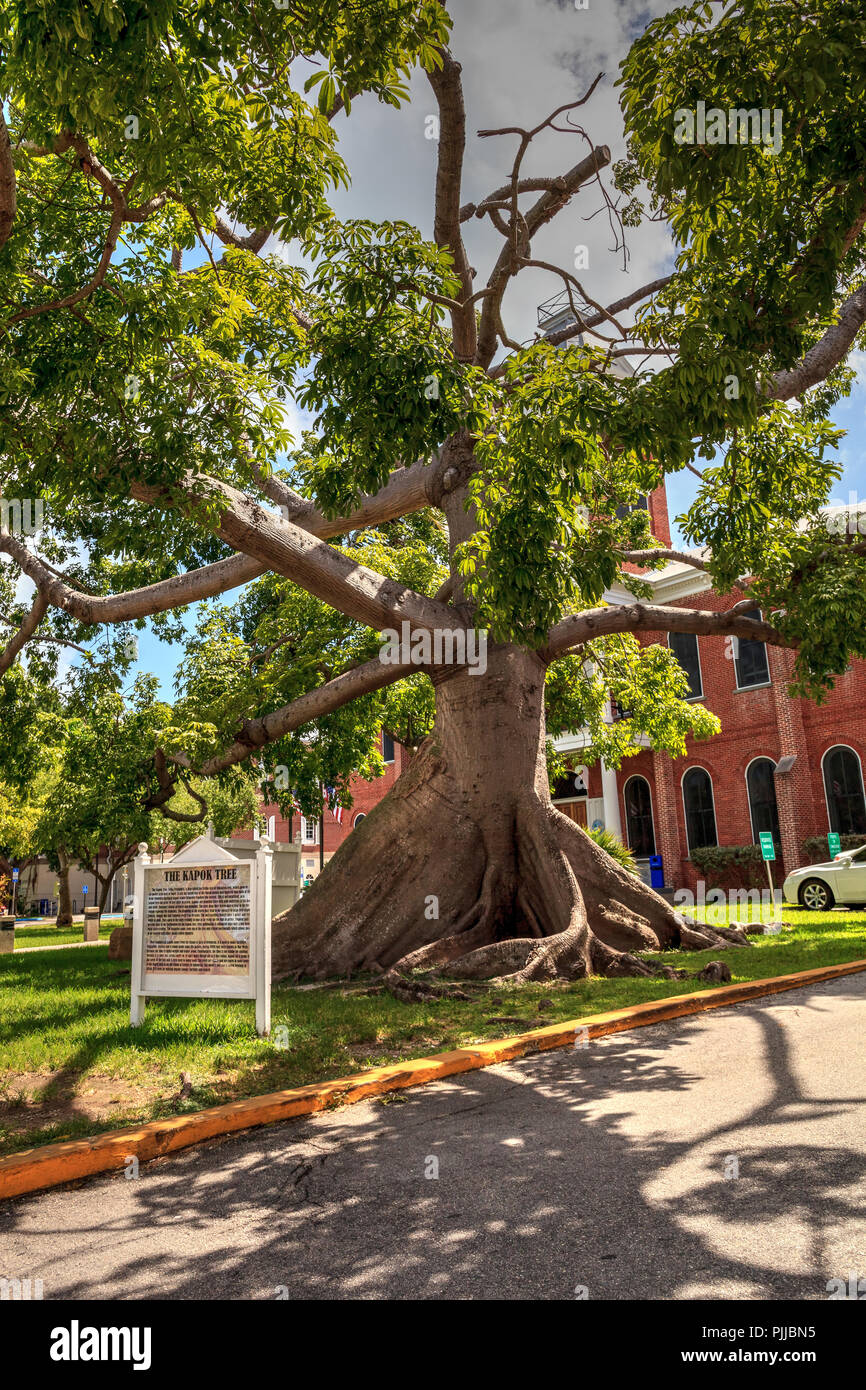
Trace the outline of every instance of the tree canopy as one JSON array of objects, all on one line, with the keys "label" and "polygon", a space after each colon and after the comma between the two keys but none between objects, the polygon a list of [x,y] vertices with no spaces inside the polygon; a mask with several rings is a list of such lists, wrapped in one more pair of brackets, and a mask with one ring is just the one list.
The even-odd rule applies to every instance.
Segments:
[{"label": "tree canopy", "polygon": [[[319,782],[344,790],[352,767],[375,772],[379,728],[417,745],[433,720],[431,673],[378,661],[379,633],[408,620],[413,632],[487,627],[493,639],[536,650],[547,665],[548,731],[587,726],[591,747],[615,765],[644,737],[673,753],[717,728],[712,715],[684,701],[685,679],[667,647],[641,645],[638,633],[679,631],[758,638],[796,650],[795,685],[819,699],[853,656],[866,656],[866,547],[859,536],[830,534],[821,510],[839,473],[829,409],[852,384],[847,359],[866,320],[866,115],[863,106],[866,18],[854,0],[743,0],[725,7],[683,6],[646,26],[619,74],[629,153],[618,164],[590,131],[595,83],[535,126],[482,132],[502,153],[502,186],[465,193],[466,101],[446,7],[433,0],[371,0],[356,8],[331,0],[233,9],[197,0],[61,0],[48,6],[0,0],[0,479],[4,498],[40,497],[46,520],[34,538],[2,530],[5,706],[27,717],[20,656],[38,667],[67,645],[88,648],[104,630],[120,645],[144,622],[177,639],[183,607],[247,586],[240,601],[204,608],[179,671],[178,697],[145,780],[144,807],[167,805],[184,778],[215,775],[256,756],[268,774],[285,764],[309,808]],[[438,107],[439,137],[432,239],[408,222],[338,218],[330,204],[350,175],[339,152],[338,126],[371,98],[400,106],[413,68],[424,71]],[[673,271],[605,306],[571,270],[541,261],[532,243],[572,200],[607,213],[619,239],[638,234],[645,217],[668,221]],[[698,105],[782,111],[782,142],[676,143],[676,111]],[[527,268],[545,269],[570,302],[573,323],[546,339],[517,340],[508,324],[507,290]],[[633,568],[655,569],[675,557],[707,573],[722,594],[739,583],[744,599],[717,613],[657,605]],[[694,554],[654,544],[640,500],[673,472],[698,471],[697,498],[681,522]],[[496,229],[502,246],[485,271],[470,266],[462,229],[474,218]],[[541,132],[562,131],[563,170],[533,168],[533,141]],[[293,440],[286,422],[290,402],[314,415],[313,429]],[[604,595],[620,579],[636,602],[608,607]],[[611,694],[630,714],[617,724],[603,717]],[[637,367],[631,376],[612,369],[625,356]]]}]

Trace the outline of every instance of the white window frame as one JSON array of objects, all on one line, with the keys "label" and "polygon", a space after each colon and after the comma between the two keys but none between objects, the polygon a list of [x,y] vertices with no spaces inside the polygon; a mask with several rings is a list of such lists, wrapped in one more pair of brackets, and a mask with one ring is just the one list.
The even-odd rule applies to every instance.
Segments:
[{"label": "white window frame", "polygon": [[[317,845],[319,842],[319,822],[318,818],[308,818],[302,815],[301,818],[301,824],[302,844],[313,844]],[[313,835],[308,835],[308,831],[312,825]]]}]

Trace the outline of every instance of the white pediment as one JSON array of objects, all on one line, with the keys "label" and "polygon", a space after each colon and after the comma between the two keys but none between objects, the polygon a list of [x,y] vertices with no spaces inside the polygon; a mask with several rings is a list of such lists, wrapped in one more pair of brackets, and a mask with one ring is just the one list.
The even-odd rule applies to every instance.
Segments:
[{"label": "white pediment", "polygon": [[240,862],[237,856],[231,853],[206,835],[202,835],[189,842],[170,859],[165,861],[166,864],[202,864],[235,863]]}]

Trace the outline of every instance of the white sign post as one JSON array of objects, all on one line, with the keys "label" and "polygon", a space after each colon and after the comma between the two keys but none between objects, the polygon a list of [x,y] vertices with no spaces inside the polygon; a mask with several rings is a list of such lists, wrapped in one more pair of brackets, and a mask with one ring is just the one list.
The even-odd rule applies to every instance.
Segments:
[{"label": "white sign post", "polygon": [[134,865],[134,885],[131,1022],[134,1027],[143,1021],[147,996],[254,999],[256,1003],[256,1028],[259,1036],[268,1036],[270,1029],[272,847],[262,841],[253,861],[240,859],[207,837],[199,837],[165,862],[151,862],[146,844],[141,844]]}]

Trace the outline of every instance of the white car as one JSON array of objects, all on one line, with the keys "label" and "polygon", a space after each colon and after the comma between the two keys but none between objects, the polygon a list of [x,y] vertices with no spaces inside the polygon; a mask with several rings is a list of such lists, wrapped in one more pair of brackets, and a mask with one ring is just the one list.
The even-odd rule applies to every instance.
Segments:
[{"label": "white car", "polygon": [[840,853],[834,861],[811,865],[795,870],[786,877],[783,886],[783,896],[787,902],[812,910],[828,910],[836,904],[851,905],[866,904],[866,845],[853,850]]}]

